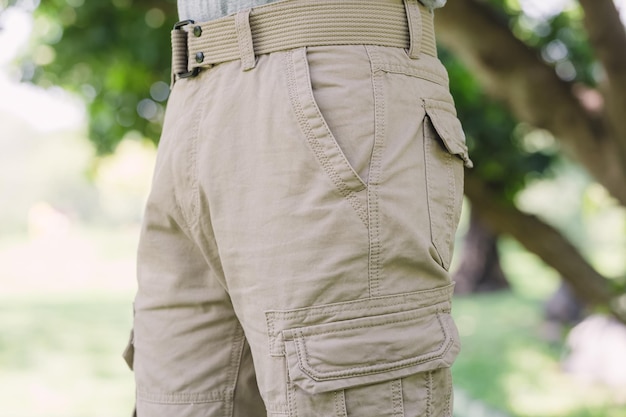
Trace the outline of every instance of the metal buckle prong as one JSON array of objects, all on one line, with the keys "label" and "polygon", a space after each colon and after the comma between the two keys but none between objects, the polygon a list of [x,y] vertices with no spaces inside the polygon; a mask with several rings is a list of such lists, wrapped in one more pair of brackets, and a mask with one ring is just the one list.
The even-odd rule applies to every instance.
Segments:
[{"label": "metal buckle prong", "polygon": [[190,19],[188,19],[186,20],[180,21],[174,24],[173,30],[179,30],[186,25],[195,23],[195,21]]},{"label": "metal buckle prong", "polygon": [[201,69],[200,67],[195,67],[190,71],[176,74],[180,79],[189,78],[191,78],[197,76]]}]

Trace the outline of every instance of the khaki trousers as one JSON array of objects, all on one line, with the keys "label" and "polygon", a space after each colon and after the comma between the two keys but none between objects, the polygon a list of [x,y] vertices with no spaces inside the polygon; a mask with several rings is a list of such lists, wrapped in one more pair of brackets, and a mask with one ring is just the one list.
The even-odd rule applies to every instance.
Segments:
[{"label": "khaki trousers", "polygon": [[459,338],[450,313],[451,284],[448,272],[461,207],[464,163],[469,164],[464,137],[448,88],[447,74],[438,59],[424,54],[412,60],[404,49],[367,45],[328,46],[291,49],[258,56],[254,69],[243,71],[239,60],[219,64],[175,83],[169,103],[150,197],[147,204],[138,257],[138,292],[135,302],[134,337],[126,355],[136,374],[138,417],[290,416],[385,417],[452,416],[450,368],[459,350]]}]

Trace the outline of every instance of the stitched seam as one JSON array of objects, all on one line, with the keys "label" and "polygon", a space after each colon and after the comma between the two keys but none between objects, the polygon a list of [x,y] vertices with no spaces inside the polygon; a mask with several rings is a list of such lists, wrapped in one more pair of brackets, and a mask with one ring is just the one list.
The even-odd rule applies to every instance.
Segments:
[{"label": "stitched seam", "polygon": [[433,158],[431,157],[432,149],[432,139],[428,131],[432,127],[427,124],[432,124],[428,115],[424,119],[422,128],[423,132],[424,162],[425,162],[426,202],[428,212],[431,241],[440,259],[439,260],[443,266],[444,263],[443,258],[439,251],[437,243],[438,238],[434,230],[434,217],[433,208],[434,190],[432,189],[433,185],[433,175],[434,165]]},{"label": "stitched seam", "polygon": [[[345,312],[357,312],[363,310],[370,310],[374,308],[387,307],[399,307],[395,305],[389,304],[390,305],[372,306],[364,306],[351,309],[345,310]],[[391,314],[409,312],[412,310],[410,309],[408,310],[395,310],[391,312],[383,312],[369,316],[369,318],[374,317],[374,318],[379,315]],[[331,314],[334,312],[344,312],[344,310],[334,311],[332,310],[328,312],[313,312],[306,317],[324,316],[323,315]],[[428,309],[434,309],[437,305],[441,304],[448,303],[448,301],[443,301],[434,305],[421,307],[415,310],[422,311]],[[443,309],[439,307],[437,310],[444,313],[449,313],[451,309],[447,308]],[[278,335],[279,331],[275,331],[272,326],[273,333],[270,333],[275,336]],[[362,317],[353,317],[341,320],[349,320],[353,319],[364,318]],[[299,318],[299,316],[287,317],[289,319]],[[287,328],[282,330],[288,330]]]},{"label": "stitched seam", "polygon": [[224,392],[196,393],[156,393],[145,391],[142,387],[137,387],[137,399],[150,403],[163,404],[175,404],[208,403],[219,402],[224,401],[225,397]]},{"label": "stitched seam", "polygon": [[345,402],[345,394],[344,390],[334,391],[334,393],[335,413],[337,417],[347,417],[347,414]]},{"label": "stitched seam", "polygon": [[402,388],[402,380],[398,379],[397,381],[392,381],[391,385],[392,393],[392,397],[393,411],[394,417],[404,417],[403,399]]},{"label": "stitched seam", "polygon": [[[201,94],[202,98],[197,106],[192,119],[194,123],[193,129],[191,133],[192,137],[191,148],[189,152],[189,170],[188,179],[191,189],[190,215],[186,215],[184,210],[180,209],[186,222],[186,226],[190,235],[192,229],[196,226],[199,221],[199,207],[200,203],[199,176],[198,157],[200,116],[208,100],[208,94]],[[201,85],[204,83],[198,83]]]},{"label": "stitched seam", "polygon": [[448,181],[448,201],[446,205],[446,216],[447,220],[445,237],[444,248],[443,248],[446,258],[444,261],[446,268],[449,268],[451,257],[450,248],[452,244],[454,224],[454,211],[455,205],[456,187],[453,169],[453,156],[446,152],[445,161],[445,165]]},{"label": "stitched seam", "polygon": [[374,92],[374,106],[375,130],[374,143],[370,165],[368,196],[369,226],[369,232],[370,244],[368,268],[369,282],[369,296],[374,297],[380,293],[381,259],[382,246],[380,236],[379,188],[381,182],[382,170],[382,155],[384,148],[385,130],[384,117],[386,109],[380,85],[380,78],[373,68],[373,63],[370,55],[372,91]]},{"label": "stitched seam", "polygon": [[[364,306],[353,309],[347,310],[346,311],[350,312],[354,311],[355,312],[363,310],[369,310],[372,308],[376,308],[377,306]],[[332,311],[328,313],[326,312],[312,313],[308,316],[317,316],[321,315],[332,314]],[[390,314],[406,312],[412,310],[401,310],[397,311],[393,311],[389,313],[382,312],[381,314]],[[422,307],[416,310],[422,310],[430,308],[435,306],[425,306],[427,307]],[[439,309],[439,311],[444,312],[449,312],[449,309]],[[357,319],[363,317],[355,317],[353,318],[348,318],[343,320]],[[381,307],[397,307],[392,305],[385,305]],[[366,317],[375,317],[379,314],[376,314],[371,316]],[[447,303],[447,301],[443,301],[440,303]],[[275,336],[279,332],[274,332]],[[299,317],[295,316],[294,319]],[[338,311],[341,312],[343,311]]]},{"label": "stitched seam", "polygon": [[[282,320],[291,320],[304,317],[311,317],[327,315],[332,315],[333,313],[350,312],[356,312],[364,310],[370,310],[380,308],[384,308],[393,307],[397,308],[413,302],[412,300],[408,300],[402,301],[398,304],[393,303],[397,296],[393,296],[388,299],[382,300],[379,301],[391,301],[391,303],[375,304],[369,304],[361,306],[353,306],[350,308],[342,308],[342,306],[338,306],[333,308],[327,308],[321,307],[323,311],[290,312],[286,313],[280,312],[266,312],[269,334],[275,336],[280,332],[275,330],[275,316],[280,315]],[[448,303],[448,300],[443,300],[435,304],[420,307],[416,310],[423,310],[435,307],[440,304]],[[388,314],[399,313],[412,310],[395,310],[390,313],[382,312],[378,314]],[[439,309],[443,312],[448,312],[450,309]],[[435,297],[434,296],[423,301],[426,302]],[[402,298],[408,298],[414,293]]]},{"label": "stitched seam", "polygon": [[281,350],[279,346],[275,346],[278,344],[278,340],[276,340],[278,336],[278,332],[276,332],[275,327],[275,315],[270,313],[266,313],[266,323],[268,330],[269,341],[270,355],[276,354],[277,349],[283,356],[285,353],[284,348]]},{"label": "stitched seam", "polygon": [[[400,319],[382,321],[382,322],[364,325],[346,327],[342,327],[338,329],[330,330],[319,332],[312,332],[305,335],[303,330],[299,329],[298,328],[297,332],[301,338],[307,337],[324,335],[337,333],[341,333],[345,331],[362,329],[383,326],[383,325],[403,323],[413,321],[417,319],[423,318],[424,317],[420,314],[409,312],[410,316],[406,318]],[[444,331],[444,335],[447,336],[448,335],[443,327],[443,323],[441,319],[441,313],[442,312],[438,311],[434,314],[437,318],[440,325]],[[444,342],[440,343],[440,347],[442,346]]]},{"label": "stitched seam", "polygon": [[[434,221],[431,224],[432,241],[435,247],[441,258],[442,264],[447,270],[450,260],[449,245],[451,245],[454,204],[454,194],[451,194],[455,189],[453,174],[451,164],[453,156],[446,151],[444,151],[442,159],[442,170],[445,174],[447,178],[447,196],[444,208],[445,224],[444,229],[436,232],[432,229]],[[429,152],[433,152],[432,148],[436,146],[433,142],[428,146],[432,147]],[[429,190],[432,190],[432,182],[429,180]],[[429,143],[436,139],[430,138]],[[429,205],[432,200],[429,199]]]},{"label": "stitched seam", "polygon": [[432,371],[427,372],[427,401],[426,416],[428,417],[432,416],[432,383],[433,385]]},{"label": "stitched seam", "polygon": [[287,389],[287,393],[289,406],[289,417],[297,417],[297,403],[295,397],[295,387],[292,383],[288,383]]},{"label": "stitched seam", "polygon": [[[405,300],[413,296],[426,295],[426,298],[422,301],[426,302],[439,296],[445,296],[447,292],[452,290],[453,284],[448,286],[432,290],[420,291],[397,295],[393,295],[377,297],[370,299],[366,299],[351,301],[334,305],[321,306],[317,308],[324,311],[316,312],[309,308],[302,311],[282,312],[267,312],[266,314],[273,316],[279,315],[284,318],[297,318],[301,316],[310,316],[321,315],[339,312],[359,311],[365,309],[369,309],[383,307],[398,307],[404,304],[415,302],[413,300]],[[366,305],[347,306],[347,304],[360,304],[364,301]],[[424,308],[433,307],[434,305],[421,307]],[[448,300],[441,300],[441,303],[447,302]],[[399,298],[406,299],[400,302]],[[427,294],[432,291],[434,294]],[[382,304],[376,303],[381,302]]]},{"label": "stitched seam", "polygon": [[407,76],[418,78],[435,83],[435,84],[447,87],[449,83],[447,79],[437,75],[432,72],[426,70],[407,67],[402,65],[394,64],[381,64],[378,68],[380,71],[392,74],[406,75]]},{"label": "stitched seam", "polygon": [[452,399],[452,392],[451,375],[449,371],[445,371],[446,385],[446,389],[445,396],[446,394],[445,416],[447,417],[451,417],[452,415],[451,403]]},{"label": "stitched seam", "polygon": [[233,338],[231,345],[231,355],[229,371],[227,377],[227,381],[230,381],[230,388],[226,395],[226,403],[224,413],[225,416],[232,417],[234,413],[234,397],[243,355],[244,339],[243,331],[239,324],[236,323]]},{"label": "stitched seam", "polygon": [[[179,210],[185,222],[185,227],[190,237],[191,235],[191,231],[197,222],[197,216],[199,201],[199,188],[197,170],[197,154],[199,123],[196,123],[192,132],[192,136],[189,153],[189,163],[188,167],[187,180],[191,189],[191,196],[189,209],[189,213],[183,209],[183,202],[180,197],[176,197]],[[198,117],[199,112],[195,111],[194,119]]]}]

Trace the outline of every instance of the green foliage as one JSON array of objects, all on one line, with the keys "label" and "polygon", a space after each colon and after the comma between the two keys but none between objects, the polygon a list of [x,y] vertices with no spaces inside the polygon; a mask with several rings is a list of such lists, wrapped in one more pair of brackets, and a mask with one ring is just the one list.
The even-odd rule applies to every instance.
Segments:
[{"label": "green foliage", "polygon": [[518,0],[488,0],[494,7],[495,13],[499,14],[503,22],[508,25],[515,36],[540,53],[543,60],[554,66],[557,75],[565,81],[581,82],[590,85],[595,85],[602,75],[595,63],[592,49],[588,41],[583,22],[583,13],[578,3],[573,3],[558,14],[538,17],[525,14],[520,5]]},{"label": "green foliage", "polygon": [[25,67],[34,66],[34,71],[24,71],[24,75],[32,74],[32,80],[41,85],[59,85],[80,94],[87,103],[90,116],[90,135],[99,153],[110,153],[129,130],[137,130],[156,143],[161,130],[163,103],[167,98],[170,66],[169,31],[176,19],[175,0],[146,1],[120,0],[90,1],[78,0],[49,0],[42,3],[37,9],[35,23],[36,43],[30,61],[24,63]]},{"label": "green foliage", "polygon": [[[452,92],[457,104],[459,116],[465,129],[472,158],[475,164],[475,173],[510,203],[529,180],[550,172],[548,168],[558,155],[558,149],[548,132],[539,133],[543,137],[542,144],[532,143],[533,127],[518,123],[508,110],[488,97],[468,70],[453,56],[444,51],[440,54],[449,72]],[[577,82],[588,85],[596,85],[601,75],[595,63],[582,20],[582,14],[577,4],[553,16],[533,17],[525,14],[517,0],[488,0],[493,7],[493,12],[504,25],[508,25],[515,36],[537,51],[543,61],[553,66],[558,76],[565,82]]]},{"label": "green foliage", "polygon": [[516,120],[506,108],[488,97],[481,89],[480,85],[466,68],[450,54],[444,50],[439,53],[449,73],[451,90],[456,102],[459,117],[464,127],[471,156],[475,166],[475,174],[479,176],[506,200],[511,202],[515,194],[523,188],[530,173],[538,174],[544,172],[554,157],[550,149],[531,152],[524,148],[522,141],[525,130],[523,126],[519,126]]}]

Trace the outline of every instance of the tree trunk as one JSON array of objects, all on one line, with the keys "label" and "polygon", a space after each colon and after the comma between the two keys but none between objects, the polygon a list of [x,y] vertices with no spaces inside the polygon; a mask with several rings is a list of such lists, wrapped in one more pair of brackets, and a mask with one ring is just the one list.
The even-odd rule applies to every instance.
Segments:
[{"label": "tree trunk", "polygon": [[608,308],[617,318],[626,323],[626,312],[619,308],[614,301],[615,295],[610,287],[608,279],[600,274],[583,258],[578,250],[556,229],[545,223],[535,216],[521,212],[513,206],[501,201],[493,191],[481,180],[468,172],[466,176],[465,192],[472,204],[472,208],[489,227],[497,234],[509,234],[529,250],[537,255],[548,265],[554,268],[570,285],[575,294],[588,305]]},{"label": "tree trunk", "polygon": [[471,210],[470,219],[470,226],[464,240],[463,255],[459,268],[454,276],[456,283],[455,292],[461,294],[480,292],[486,292],[509,288],[509,285],[501,268],[499,255],[497,247],[497,237],[476,214],[474,210]]},{"label": "tree trunk", "polygon": [[[540,55],[513,35],[506,20],[502,19],[487,2],[479,0],[455,0],[450,2],[436,14],[438,40],[465,63],[491,96],[504,102],[520,120],[553,133],[573,158],[581,162],[586,168],[621,204],[626,205],[626,188],[623,183],[626,176],[626,138],[619,132],[626,132],[626,121],[622,109],[626,107],[619,98],[624,95],[623,89],[617,88],[625,78],[623,68],[626,64],[615,58],[605,65],[615,86],[604,91],[595,90],[559,79],[554,70],[540,59]],[[602,20],[601,9],[587,18],[587,24],[597,23],[598,27],[606,29],[608,20],[613,22],[617,17]],[[622,36],[615,38],[607,36],[619,45],[608,57],[622,56],[626,43],[622,41]],[[596,34],[593,39],[606,39]],[[606,4],[607,0],[592,2]],[[618,116],[608,117],[616,112],[620,112]],[[589,22],[594,16],[598,21]]]},{"label": "tree trunk", "polygon": [[558,289],[546,302],[544,308],[545,318],[549,321],[567,325],[576,323],[582,319],[583,315],[584,306],[574,293],[570,285],[566,282],[562,281]]}]

